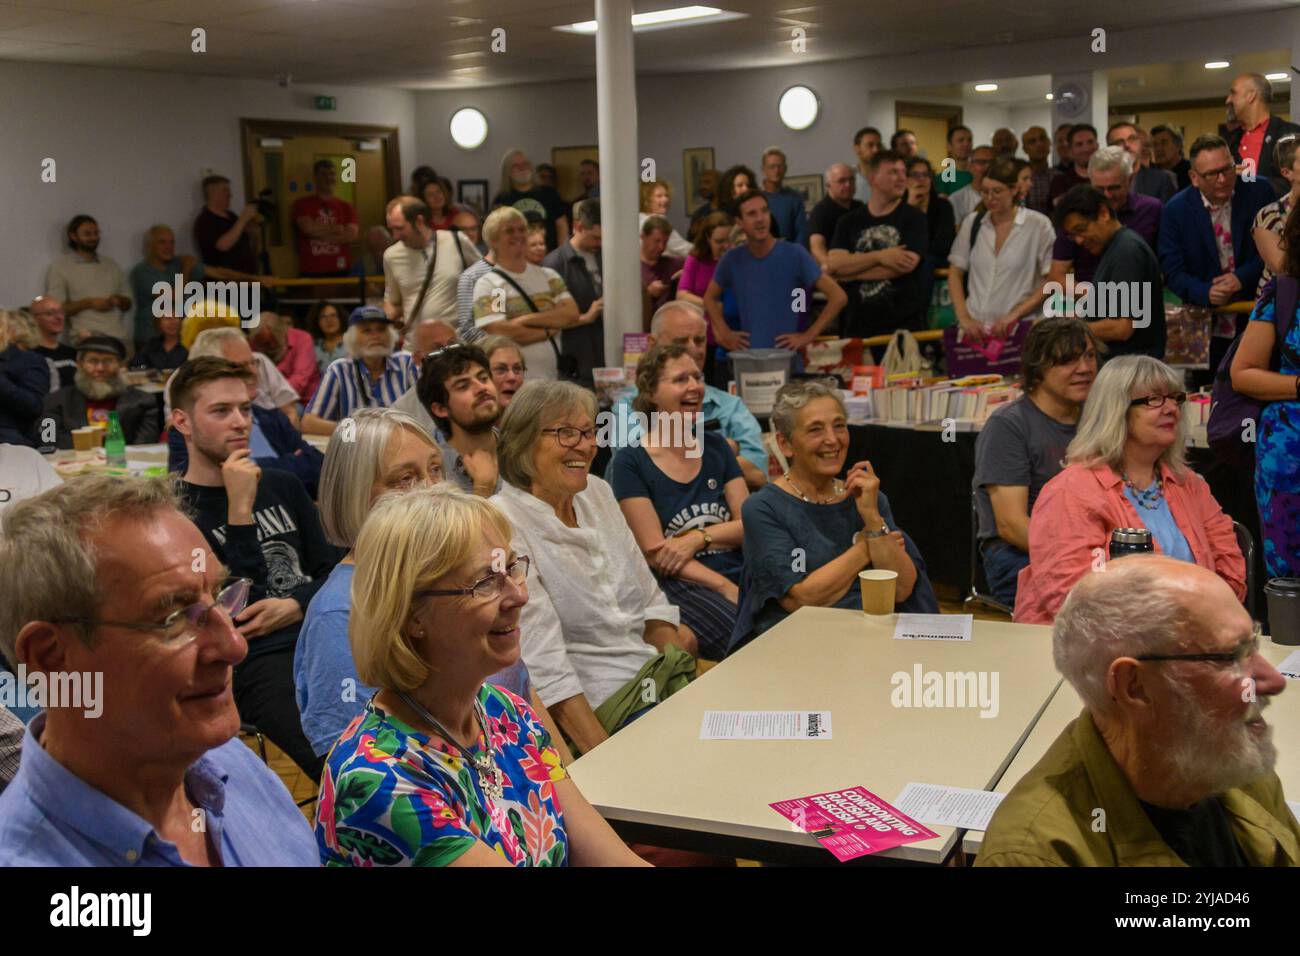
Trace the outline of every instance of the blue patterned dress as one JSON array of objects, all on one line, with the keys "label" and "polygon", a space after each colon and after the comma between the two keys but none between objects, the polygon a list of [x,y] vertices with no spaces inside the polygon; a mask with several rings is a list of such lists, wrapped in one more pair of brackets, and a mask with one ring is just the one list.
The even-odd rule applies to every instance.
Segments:
[{"label": "blue patterned dress", "polygon": [[[1270,577],[1300,577],[1300,401],[1284,400],[1267,403],[1262,413],[1257,436],[1255,488],[1260,515],[1265,565]],[[1285,375],[1300,375],[1300,320],[1293,318],[1281,351],[1280,372]],[[1249,320],[1274,323],[1274,302],[1270,296],[1258,304]]]}]

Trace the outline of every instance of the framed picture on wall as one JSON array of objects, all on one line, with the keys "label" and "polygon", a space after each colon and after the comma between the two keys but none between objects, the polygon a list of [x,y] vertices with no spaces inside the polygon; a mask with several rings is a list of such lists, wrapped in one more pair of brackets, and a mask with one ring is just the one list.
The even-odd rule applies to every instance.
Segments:
[{"label": "framed picture on wall", "polygon": [[822,175],[787,176],[784,180],[784,184],[802,195],[806,212],[811,212],[812,208],[824,197],[824,181]]},{"label": "framed picture on wall", "polygon": [[485,217],[487,211],[489,182],[483,179],[457,180],[457,202],[475,210],[481,219]]},{"label": "framed picture on wall", "polygon": [[584,190],[578,177],[578,169],[581,162],[588,159],[599,164],[599,152],[597,146],[570,146],[566,147],[553,147],[551,151],[551,164],[556,168],[556,190],[565,201],[581,196]]},{"label": "framed picture on wall", "polygon": [[684,207],[688,212],[695,209],[701,197],[697,194],[702,174],[706,170],[715,168],[714,150],[711,146],[683,149],[683,169],[682,192]]}]

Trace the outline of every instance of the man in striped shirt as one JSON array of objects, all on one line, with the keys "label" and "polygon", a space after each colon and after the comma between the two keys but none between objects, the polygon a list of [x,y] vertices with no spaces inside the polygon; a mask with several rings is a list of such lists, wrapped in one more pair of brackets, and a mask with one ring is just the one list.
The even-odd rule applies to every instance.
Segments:
[{"label": "man in striped shirt", "polygon": [[344,340],[349,356],[335,360],[325,371],[320,384],[303,417],[302,429],[305,434],[332,435],[339,422],[360,407],[389,407],[417,382],[417,374],[410,353],[395,351],[399,335],[383,309],[375,306],[360,306],[350,314]]}]

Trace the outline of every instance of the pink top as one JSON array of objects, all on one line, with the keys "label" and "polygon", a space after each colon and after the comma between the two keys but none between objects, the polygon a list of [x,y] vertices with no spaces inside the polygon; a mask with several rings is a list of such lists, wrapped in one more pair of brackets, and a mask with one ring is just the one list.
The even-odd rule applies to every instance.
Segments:
[{"label": "pink top", "polygon": [[277,367],[298,394],[301,401],[304,405],[308,404],[320,383],[321,375],[317,360],[314,343],[310,334],[302,329],[291,328],[287,330],[286,349]]},{"label": "pink top", "polygon": [[678,288],[702,298],[707,290],[709,284],[717,268],[717,262],[700,260],[695,254],[687,255]]},{"label": "pink top", "polygon": [[[1045,485],[1033,508],[1029,528],[1030,564],[1019,573],[1014,619],[1017,623],[1050,624],[1075,582],[1106,560],[1111,532],[1118,527],[1145,527],[1136,509],[1123,493],[1123,480],[1107,466],[1088,467],[1073,463]],[[1174,521],[1186,539],[1197,564],[1217,573],[1240,599],[1245,597],[1245,565],[1230,517],[1223,512],[1204,479],[1190,470],[1179,477],[1165,464],[1161,465],[1165,496]]]}]

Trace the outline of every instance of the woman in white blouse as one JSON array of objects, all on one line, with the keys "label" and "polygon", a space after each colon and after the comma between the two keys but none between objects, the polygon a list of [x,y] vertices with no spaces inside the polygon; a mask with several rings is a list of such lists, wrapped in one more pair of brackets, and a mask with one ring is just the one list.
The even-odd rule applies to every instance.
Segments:
[{"label": "woman in white blouse", "polygon": [[[974,211],[965,217],[950,251],[948,284],[954,309],[963,334],[979,343],[989,337],[1008,338],[1021,320],[1036,315],[1046,297],[1043,288],[1050,266],[1055,230],[1045,215],[1016,204],[1019,169],[1010,157],[996,159],[983,180],[981,189],[984,211]],[[980,228],[971,241],[977,220]]]},{"label": "woman in white blouse", "polygon": [[497,451],[503,490],[491,499],[508,517],[514,529],[513,548],[532,557],[528,602],[520,616],[522,651],[537,692],[566,735],[583,753],[686,683],[694,674],[695,637],[660,589],[625,520],[608,484],[588,472],[597,450],[594,395],[570,382],[530,381],[515,395],[500,423]]},{"label": "woman in white blouse", "polygon": [[[655,181],[641,184],[640,194],[639,231],[649,217],[655,215],[667,218],[672,196],[671,187],[667,181]],[[677,258],[684,258],[692,252],[694,246],[674,228],[670,233],[666,253]]]}]

